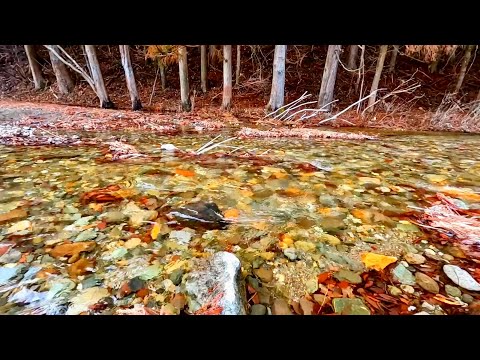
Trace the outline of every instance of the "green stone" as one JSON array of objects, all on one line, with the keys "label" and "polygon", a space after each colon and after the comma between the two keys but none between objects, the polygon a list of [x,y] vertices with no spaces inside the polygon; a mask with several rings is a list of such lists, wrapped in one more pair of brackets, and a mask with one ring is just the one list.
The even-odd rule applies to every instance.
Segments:
[{"label": "green stone", "polygon": [[371,315],[370,311],[361,299],[357,298],[336,298],[332,301],[335,313],[345,315]]}]

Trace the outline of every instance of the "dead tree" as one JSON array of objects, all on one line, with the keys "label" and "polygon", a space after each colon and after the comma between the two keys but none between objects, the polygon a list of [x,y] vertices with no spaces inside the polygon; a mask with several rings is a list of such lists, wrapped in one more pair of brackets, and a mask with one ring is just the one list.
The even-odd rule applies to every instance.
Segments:
[{"label": "dead tree", "polygon": [[85,51],[87,56],[89,67],[94,83],[97,95],[100,100],[100,106],[106,109],[110,109],[114,108],[113,102],[109,99],[101,71],[96,52],[94,45],[85,45]]},{"label": "dead tree", "polygon": [[463,83],[467,70],[468,65],[469,65],[472,53],[476,46],[477,45],[468,45],[466,48],[461,67],[457,82],[455,87],[455,91],[453,92],[457,93],[460,89]]},{"label": "dead tree", "polygon": [[350,45],[349,47],[349,51],[347,67],[350,70],[356,69],[357,65],[358,49],[359,49],[358,45]]},{"label": "dead tree", "polygon": [[379,56],[378,57],[375,75],[371,86],[370,93],[373,94],[369,99],[368,106],[368,112],[373,112],[375,101],[376,103],[376,94],[381,76],[383,69],[385,59],[388,48],[388,45],[382,45],[380,48]]},{"label": "dead tree", "polygon": [[37,55],[35,50],[34,45],[24,45],[25,50],[32,75],[34,83],[35,90],[40,90],[46,87],[46,82],[44,78],[42,73],[41,68],[37,60]]},{"label": "dead tree", "polygon": [[74,85],[73,81],[71,77],[65,64],[54,54],[58,53],[59,49],[58,45],[49,45],[50,49],[49,50],[49,54],[51,62],[55,75],[59,92],[64,95],[71,93],[73,91]]},{"label": "dead tree", "polygon": [[207,56],[207,49],[206,45],[201,45],[201,88],[203,93],[207,93],[207,61],[208,63]]},{"label": "dead tree", "polygon": [[278,109],[283,106],[284,102],[285,80],[285,67],[286,57],[287,45],[275,45],[274,57],[272,82],[270,98],[267,107],[267,111],[274,111]]},{"label": "dead tree", "polygon": [[235,86],[238,86],[239,84],[240,73],[241,59],[241,45],[237,45],[236,52],[236,65],[235,82]]},{"label": "dead tree", "polygon": [[397,56],[399,51],[399,45],[393,45],[393,48],[390,60],[389,68],[388,69],[388,73],[392,73],[394,71],[396,63]]},{"label": "dead tree", "polygon": [[122,65],[124,69],[126,80],[127,86],[130,96],[132,104],[132,110],[141,110],[142,106],[137,90],[135,78],[131,61],[130,54],[129,45],[119,45],[120,52]]},{"label": "dead tree", "polygon": [[187,56],[187,51],[186,46],[179,46],[178,49],[179,60],[178,58],[179,68],[180,88],[182,109],[185,111],[191,111],[191,103],[189,95],[190,90],[189,89],[188,69]]},{"label": "dead tree", "polygon": [[323,108],[327,111],[331,111],[331,104],[333,100],[336,77],[339,59],[339,54],[341,49],[341,45],[329,45],[322,80],[319,96],[318,105],[319,108]]},{"label": "dead tree", "polygon": [[232,45],[224,45],[223,48],[223,91],[222,110],[230,110],[231,106],[232,96]]}]

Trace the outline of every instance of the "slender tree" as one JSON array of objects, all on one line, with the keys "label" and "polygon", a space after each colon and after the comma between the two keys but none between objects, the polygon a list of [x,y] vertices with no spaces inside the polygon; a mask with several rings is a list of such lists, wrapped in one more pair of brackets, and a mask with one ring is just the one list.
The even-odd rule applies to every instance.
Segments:
[{"label": "slender tree", "polygon": [[287,45],[275,45],[274,57],[273,66],[273,72],[271,92],[269,101],[267,107],[267,111],[274,111],[283,106],[284,104],[285,78],[285,65],[286,57]]},{"label": "slender tree", "polygon": [[85,50],[87,57],[89,66],[96,90],[98,96],[100,100],[100,105],[102,108],[109,109],[114,108],[113,102],[109,99],[101,71],[96,52],[94,45],[85,45]]},{"label": "slender tree", "polygon": [[370,96],[367,108],[369,112],[372,112],[373,110],[376,99],[376,94],[383,69],[385,59],[388,48],[388,45],[381,45],[380,48],[379,57],[378,55],[376,70],[374,78],[371,86],[370,93],[374,93],[374,94]]},{"label": "slender tree", "polygon": [[469,65],[472,53],[476,46],[477,45],[468,45],[466,48],[461,67],[460,71],[455,88],[455,92],[459,91],[463,83],[467,70],[468,65]]},{"label": "slender tree", "polygon": [[[49,54],[52,66],[56,77],[58,89],[60,93],[64,95],[73,92],[74,84],[72,79],[65,64],[55,55],[53,51],[49,50]],[[49,45],[52,49],[58,53],[59,49],[58,50],[58,45]]]},{"label": "slender tree", "polygon": [[207,67],[208,63],[207,56],[207,46],[205,45],[201,45],[201,88],[203,93],[207,93]]},{"label": "slender tree", "polygon": [[347,67],[351,70],[356,69],[357,65],[358,49],[359,49],[358,45],[350,45],[349,47],[349,51]]},{"label": "slender tree", "polygon": [[323,74],[318,103],[318,107],[322,107],[327,111],[331,111],[331,102],[333,101],[337,70],[338,66],[339,58],[339,53],[341,49],[341,45],[329,45],[324,69]]},{"label": "slender tree", "polygon": [[124,69],[127,85],[128,90],[130,95],[133,110],[141,110],[142,106],[137,90],[134,73],[131,62],[129,45],[119,45],[120,52],[122,65]]},{"label": "slender tree", "polygon": [[179,67],[180,86],[181,98],[181,103],[183,111],[191,111],[191,103],[189,95],[190,92],[189,87],[188,70],[187,55],[187,51],[186,46],[178,46],[179,61],[178,59]]},{"label": "slender tree", "polygon": [[224,45],[223,48],[223,91],[222,110],[230,110],[231,106],[232,98],[232,45]]},{"label": "slender tree", "polygon": [[393,48],[390,60],[388,71],[388,73],[392,73],[394,71],[396,63],[397,56],[399,51],[399,46],[397,45],[393,45]]},{"label": "slender tree", "polygon": [[44,78],[42,73],[41,68],[37,60],[37,55],[35,50],[34,45],[24,45],[25,50],[32,75],[34,83],[35,90],[39,90],[44,88],[46,86],[46,82]]},{"label": "slender tree", "polygon": [[235,86],[238,86],[239,84],[240,73],[241,59],[241,45],[237,45],[236,52],[236,65],[235,82]]}]

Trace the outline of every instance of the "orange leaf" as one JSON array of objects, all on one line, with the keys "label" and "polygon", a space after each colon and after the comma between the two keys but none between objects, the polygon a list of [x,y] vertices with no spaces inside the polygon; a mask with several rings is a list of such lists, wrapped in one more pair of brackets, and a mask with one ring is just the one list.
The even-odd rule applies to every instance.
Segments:
[{"label": "orange leaf", "polygon": [[324,272],[326,273],[322,273],[318,275],[317,279],[319,284],[323,283],[330,278],[331,274],[328,272]]},{"label": "orange leaf", "polygon": [[97,224],[97,228],[100,230],[102,230],[106,228],[107,224],[108,223],[104,220],[102,221]]},{"label": "orange leaf", "polygon": [[27,261],[27,257],[28,253],[23,253],[19,261],[19,263],[25,263]]},{"label": "orange leaf", "polygon": [[440,294],[436,294],[433,298],[434,299],[441,302],[451,305],[455,305],[458,306],[463,305],[463,303],[451,298],[448,298]]},{"label": "orange leaf", "polygon": [[236,209],[232,208],[234,209],[229,209],[224,212],[224,217],[227,218],[238,218],[240,213],[238,209]]},{"label": "orange leaf", "polygon": [[341,289],[345,289],[349,287],[350,285],[350,283],[346,281],[341,281],[336,285]]},{"label": "orange leaf", "polygon": [[195,172],[187,170],[180,169],[176,169],[175,172],[176,174],[181,175],[187,177],[191,177],[195,176]]},{"label": "orange leaf", "polygon": [[397,261],[396,257],[387,256],[379,254],[371,253],[365,253],[361,255],[361,259],[367,268],[371,268],[380,271],[382,270],[389,265]]}]

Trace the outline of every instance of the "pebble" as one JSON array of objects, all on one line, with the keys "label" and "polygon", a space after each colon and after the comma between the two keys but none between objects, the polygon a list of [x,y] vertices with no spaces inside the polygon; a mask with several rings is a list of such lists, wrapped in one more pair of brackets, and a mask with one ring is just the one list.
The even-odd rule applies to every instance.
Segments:
[{"label": "pebble", "polygon": [[474,301],[474,297],[468,294],[463,294],[461,298],[462,300],[463,301],[468,304],[472,303]]},{"label": "pebble", "polygon": [[425,257],[419,254],[410,253],[408,253],[404,255],[405,262],[406,260],[409,264],[416,265],[422,264],[426,261]]},{"label": "pebble", "polygon": [[250,315],[266,315],[267,313],[267,309],[264,305],[260,304],[256,304],[252,306],[250,310]]},{"label": "pebble", "polygon": [[424,250],[424,253],[427,258],[438,261],[441,260],[441,257],[437,255],[437,253],[433,250],[428,248]]},{"label": "pebble", "polygon": [[431,304],[426,301],[424,301],[421,306],[423,308],[430,311],[434,311],[435,310],[435,306]]},{"label": "pebble", "polygon": [[471,302],[468,307],[470,314],[475,315],[480,315],[480,301],[476,300],[476,301]]},{"label": "pebble", "polygon": [[184,275],[184,270],[182,269],[174,269],[168,278],[172,281],[174,285],[178,285],[181,283],[183,275]]},{"label": "pebble", "polygon": [[295,249],[291,248],[287,248],[283,250],[284,255],[289,259],[292,261],[296,260],[297,258],[297,254]]},{"label": "pebble", "polygon": [[269,268],[261,267],[259,268],[254,270],[255,275],[257,275],[259,279],[263,282],[269,282],[273,280],[273,270]]},{"label": "pebble", "polygon": [[434,280],[429,276],[425,274],[420,272],[416,272],[415,277],[417,284],[425,290],[432,293],[436,294],[439,293],[439,286],[435,280]]},{"label": "pebble", "polygon": [[402,290],[404,292],[408,294],[413,294],[415,291],[413,287],[409,285],[400,285],[400,287]]},{"label": "pebble", "polygon": [[446,286],[445,284],[445,290],[447,294],[453,297],[461,297],[462,294],[460,289],[458,288],[447,284]]},{"label": "pebble", "polygon": [[465,289],[472,291],[480,291],[480,284],[466,271],[457,266],[453,265],[444,265],[443,270],[449,279],[457,285]]},{"label": "pebble", "polygon": [[292,313],[288,304],[286,300],[282,299],[275,299],[275,300],[272,306],[272,314],[275,315],[292,315]]},{"label": "pebble", "polygon": [[411,272],[403,265],[399,264],[393,269],[392,273],[395,280],[405,285],[415,285],[415,278]]},{"label": "pebble", "polygon": [[388,288],[388,292],[393,296],[398,296],[402,294],[402,290],[399,288],[395,286],[389,285]]},{"label": "pebble", "polygon": [[103,214],[102,214],[101,218],[102,218],[108,223],[120,223],[126,220],[126,215],[123,213],[119,211],[110,211]]},{"label": "pebble", "polygon": [[22,253],[19,251],[15,249],[10,249],[10,250],[1,256],[0,257],[0,264],[15,263],[21,259]]},{"label": "pebble", "polygon": [[342,269],[334,274],[334,276],[337,280],[342,281],[347,281],[353,284],[357,284],[362,283],[362,279],[358,273],[348,270]]},{"label": "pebble", "polygon": [[448,254],[443,254],[442,257],[444,260],[449,261],[453,261],[454,259],[454,257],[452,255]]}]

